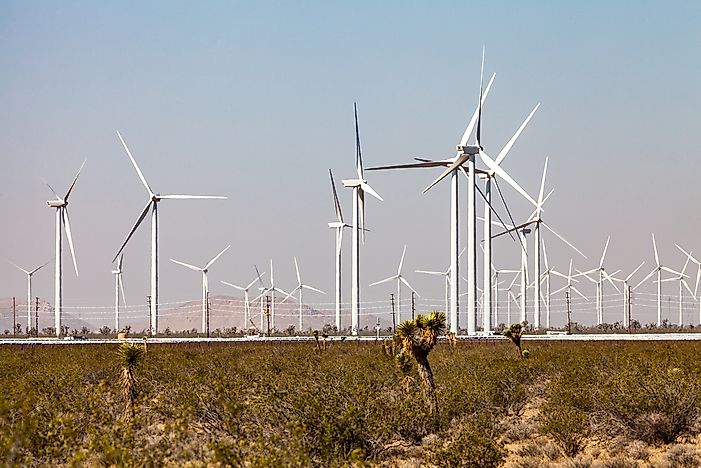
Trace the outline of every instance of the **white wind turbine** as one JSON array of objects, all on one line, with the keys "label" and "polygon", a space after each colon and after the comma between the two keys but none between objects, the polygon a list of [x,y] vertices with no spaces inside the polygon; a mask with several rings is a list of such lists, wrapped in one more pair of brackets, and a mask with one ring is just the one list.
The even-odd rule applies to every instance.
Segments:
[{"label": "white wind turbine", "polygon": [[[449,309],[449,305],[450,275],[450,265],[446,271],[437,271],[419,270],[415,270],[416,273],[420,273],[425,274],[436,276],[443,276],[445,280],[445,310],[447,316]],[[459,254],[459,258],[464,253],[466,249],[464,247]]]},{"label": "white wind turbine", "polygon": [[120,328],[120,322],[119,318],[120,312],[120,305],[119,296],[121,291],[122,300],[126,306],[126,301],[123,284],[122,277],[123,253],[118,258],[116,264],[116,269],[111,272],[115,275],[115,332],[119,334]]},{"label": "white wind turbine", "polygon": [[329,228],[336,229],[335,248],[335,319],[336,329],[339,333],[341,329],[341,324],[342,276],[342,248],[343,232],[344,228],[351,227],[350,225],[344,222],[332,172],[330,168],[329,171],[334,201],[334,205],[336,214],[336,221],[328,223]]},{"label": "white wind turbine", "polygon": [[402,275],[402,268],[407,246],[405,244],[403,251],[396,274],[389,277],[373,283],[368,286],[373,286],[377,285],[394,280],[396,280],[397,284],[397,311],[396,322],[401,324],[401,287],[403,282],[413,293],[420,297],[418,293],[409,283]]},{"label": "white wind turbine", "polygon": [[586,258],[584,254],[562,236],[553,230],[542,218],[543,205],[550,195],[552,191],[544,198],[543,195],[548,163],[548,158],[546,157],[537,204],[535,203],[536,208],[527,221],[508,230],[499,233],[494,236],[495,238],[505,234],[511,231],[521,231],[530,225],[533,225],[534,241],[534,265],[535,269],[534,276],[537,280],[534,283],[535,288],[534,295],[534,328],[540,328],[541,304],[540,286],[541,268],[540,262],[541,244],[541,225],[583,257]]},{"label": "white wind turbine", "polygon": [[674,245],[683,253],[693,262],[698,266],[697,270],[696,281],[694,291],[692,295],[695,299],[699,300],[699,307],[700,307],[699,314],[699,323],[701,323],[701,300],[698,299],[697,292],[698,294],[699,283],[701,279],[701,262],[692,256],[691,253],[686,251],[681,247],[677,244]]},{"label": "white wind turbine", "polygon": [[260,281],[262,276],[265,275],[265,271],[261,274],[257,274],[256,278],[244,287],[236,285],[235,284],[223,281],[220,281],[221,283],[239,290],[244,293],[244,325],[242,329],[244,331],[248,328],[248,324],[250,319],[250,308],[249,291],[252,286],[258,281]]},{"label": "white wind turbine", "polygon": [[[622,293],[612,280],[612,276],[607,273],[604,267],[604,262],[610,240],[610,235],[609,235],[606,242],[599,264],[596,268],[583,272],[578,272],[578,276],[585,276],[596,284],[596,299],[597,321],[597,325],[604,323],[603,288],[603,283],[605,278],[616,290],[618,293]],[[588,275],[592,273],[598,273],[598,280],[593,280]]]},{"label": "white wind turbine", "polygon": [[294,258],[295,268],[298,281],[298,285],[280,302],[282,303],[286,302],[294,293],[298,291],[299,293],[298,302],[299,300],[299,331],[301,332],[304,330],[303,325],[303,290],[306,289],[314,291],[322,294],[326,294],[325,292],[311,286],[307,285],[302,282],[297,260],[295,256]]},{"label": "white wind turbine", "polygon": [[65,230],[72,256],[74,268],[78,277],[78,271],[71,231],[67,206],[69,197],[85,164],[84,161],[69,188],[64,196],[60,197],[50,185],[46,184],[56,197],[56,200],[51,200],[47,201],[48,207],[56,209],[55,248],[55,301],[54,305],[55,317],[55,324],[54,324],[56,336],[60,336],[61,331],[63,306],[62,249],[62,233]]},{"label": "white wind turbine", "polygon": [[[493,270],[493,278],[492,282],[493,286],[494,301],[493,320],[494,325],[498,325],[499,309],[499,291],[507,291],[507,308],[510,308],[508,293],[510,292],[511,288],[520,274],[520,270],[506,269],[496,269],[492,264]],[[504,283],[504,281],[499,281],[500,274],[516,274],[508,287],[503,289],[498,286]],[[510,309],[508,311],[508,320],[510,320]]]},{"label": "white wind turbine", "polygon": [[356,147],[356,165],[357,179],[346,179],[342,180],[344,187],[352,188],[353,192],[353,213],[352,236],[352,267],[351,290],[351,331],[352,335],[358,335],[359,330],[360,310],[360,270],[359,247],[359,239],[361,232],[364,242],[365,208],[365,192],[369,194],[381,201],[383,200],[367,182],[364,177],[361,146],[359,134],[357,111],[357,106],[354,102],[355,137]]},{"label": "white wind turbine", "polygon": [[632,289],[635,290],[655,274],[657,275],[657,327],[661,326],[662,320],[662,280],[662,270],[676,275],[681,275],[682,273],[661,265],[656,245],[655,237],[653,232],[652,237],[653,247],[656,265],[654,269],[641,281]]},{"label": "white wind turbine", "polygon": [[572,265],[573,261],[570,259],[568,271],[567,275],[564,275],[554,270],[551,272],[554,274],[561,277],[566,279],[566,284],[561,288],[551,294],[556,295],[563,291],[566,291],[566,300],[571,304],[572,296],[572,291],[576,292],[581,298],[588,302],[590,300],[576,288],[571,282],[578,282],[578,280],[573,277],[572,272]]},{"label": "white wind turbine", "polygon": [[180,265],[195,271],[201,272],[202,276],[202,315],[201,332],[209,336],[210,332],[209,321],[208,294],[208,272],[210,268],[230,247],[229,245],[213,258],[203,267],[199,267],[176,260],[170,259],[172,262]]},{"label": "white wind turbine", "polygon": [[690,261],[690,256],[687,256],[683,267],[679,275],[669,278],[662,280],[662,282],[679,281],[679,302],[678,304],[679,320],[678,324],[680,328],[683,326],[683,287],[684,285],[691,295],[695,297],[685,279],[689,276],[685,274],[686,269]]},{"label": "white wind turbine", "polygon": [[629,310],[632,304],[631,289],[629,286],[629,282],[632,277],[636,274],[645,263],[644,261],[624,279],[620,279],[616,278],[611,275],[611,279],[618,282],[622,283],[623,287],[622,294],[623,292],[623,326],[627,328],[630,324]]},{"label": "white wind turbine", "polygon": [[159,255],[158,242],[159,238],[158,225],[158,203],[163,200],[168,199],[225,199],[228,197],[218,196],[188,195],[161,195],[152,191],[144,176],[127,146],[120,133],[117,130],[117,135],[136,171],[141,181],[147,190],[149,198],[146,204],[126,238],[114,257],[113,262],[120,255],[134,233],[151,210],[151,264],[150,307],[150,334],[155,336],[158,332],[158,310],[159,296],[158,283],[159,279],[158,270],[159,266],[158,261]]},{"label": "white wind turbine", "polygon": [[[447,167],[442,175],[423,191],[424,193],[448,175],[451,175],[450,228],[450,278],[448,283],[450,287],[450,293],[449,308],[446,312],[450,319],[449,327],[452,333],[457,333],[459,329],[458,314],[459,282],[459,217],[458,172],[463,164],[468,163],[468,219],[467,260],[468,268],[467,275],[470,280],[468,284],[467,326],[469,335],[475,335],[476,306],[477,302],[476,264],[477,264],[475,212],[475,174],[482,171],[475,168],[475,155],[479,153],[479,138],[481,130],[481,109],[496,75],[493,74],[483,94],[482,91],[482,74],[480,78],[480,98],[477,106],[470,120],[456,149],[456,155],[451,158],[439,160],[429,160],[416,158],[418,162],[369,168],[371,170],[441,167]],[[468,141],[473,132],[476,124],[478,128],[477,135],[478,145],[468,145]],[[483,51],[482,66],[484,61]]]},{"label": "white wind turbine", "polygon": [[14,266],[26,274],[27,278],[27,334],[32,328],[31,314],[32,306],[32,278],[35,273],[45,266],[50,262],[45,263],[31,270],[26,270],[11,262],[10,263]]}]

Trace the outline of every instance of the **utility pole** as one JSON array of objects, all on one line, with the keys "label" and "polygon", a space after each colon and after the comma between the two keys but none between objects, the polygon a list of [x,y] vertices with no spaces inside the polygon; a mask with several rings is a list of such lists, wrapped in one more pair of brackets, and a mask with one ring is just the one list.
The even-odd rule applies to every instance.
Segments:
[{"label": "utility pole", "polygon": [[568,335],[571,334],[571,309],[570,304],[571,306],[570,299],[570,292],[568,289],[566,292],[567,318],[568,322],[567,326],[568,328]]},{"label": "utility pole", "polygon": [[147,322],[149,325],[148,330],[149,336],[153,336],[154,331],[154,327],[151,326],[151,312],[150,314],[151,308],[151,295],[147,295],[147,311],[149,311],[149,315],[148,322]]},{"label": "utility pole", "polygon": [[12,301],[13,315],[13,337],[17,336],[16,335],[16,300],[14,296],[13,297]]},{"label": "utility pole", "polygon": [[631,329],[632,308],[632,287],[628,285],[628,296],[629,296],[627,313],[628,315],[628,333],[631,333],[632,327]]},{"label": "utility pole", "polygon": [[392,293],[390,294],[391,308],[392,317],[393,329],[393,333],[396,332],[396,320],[395,307],[394,294]]},{"label": "utility pole", "polygon": [[267,336],[270,337],[271,333],[270,312],[271,300],[271,296],[266,294],[265,299],[265,312],[267,323]]},{"label": "utility pole", "polygon": [[209,295],[209,291],[207,291],[206,298],[206,335],[209,339],[210,335],[210,310]]},{"label": "utility pole", "polygon": [[415,292],[412,291],[411,296],[411,308],[412,314],[411,316],[413,321],[415,318]]},{"label": "utility pole", "polygon": [[39,298],[38,295],[35,299],[35,334],[38,338],[39,328],[39,322],[38,318],[39,306]]}]

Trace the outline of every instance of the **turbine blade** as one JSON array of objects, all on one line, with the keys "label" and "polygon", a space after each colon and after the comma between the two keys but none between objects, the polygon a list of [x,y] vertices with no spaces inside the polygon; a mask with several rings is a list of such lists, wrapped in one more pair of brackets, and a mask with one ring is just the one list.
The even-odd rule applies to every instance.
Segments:
[{"label": "turbine blade", "polygon": [[615,288],[618,293],[621,293],[620,289],[616,286],[611,277],[606,271],[603,271],[603,275],[606,280]]},{"label": "turbine blade", "polygon": [[373,286],[381,284],[387,282],[397,279],[397,276],[392,276],[387,278],[386,278],[371,284],[368,286]]},{"label": "turbine blade", "polygon": [[448,159],[449,160],[429,161],[425,161],[414,163],[394,164],[390,165],[378,166],[367,168],[368,171],[387,170],[400,169],[419,168],[438,167],[451,165],[452,161]]},{"label": "turbine blade", "polygon": [[302,284],[301,280],[300,271],[299,273],[298,263],[296,257],[294,257],[294,261],[295,265],[296,273],[298,281],[299,286],[300,285]]},{"label": "turbine blade", "polygon": [[115,256],[112,261],[112,262],[116,261],[119,256],[132,236],[146,216],[153,202],[150,198],[142,211],[137,220],[128,234],[125,240],[117,252]]},{"label": "turbine blade", "polygon": [[281,304],[284,303],[290,298],[297,299],[293,297],[293,295],[294,293],[301,288],[301,286],[297,286],[289,293],[284,293],[287,294],[284,299],[280,302]]},{"label": "turbine blade", "polygon": [[360,187],[363,191],[368,193],[379,200],[380,201],[384,201],[382,197],[378,194],[375,191],[370,185],[364,182],[361,182]]},{"label": "turbine blade", "polygon": [[566,285],[562,287],[551,293],[552,295],[556,295],[565,290],[568,288],[568,285]]},{"label": "turbine blade", "polygon": [[577,287],[571,286],[571,289],[577,293],[577,294],[588,302],[590,302],[591,301],[576,288]]},{"label": "turbine blade", "polygon": [[655,268],[642,280],[635,286],[634,285],[633,290],[637,289],[640,285],[641,285],[656,273],[657,273],[658,269],[656,268]]},{"label": "turbine blade", "polygon": [[225,248],[217,255],[211,260],[208,262],[204,268],[204,270],[208,270],[210,266],[212,266],[228,249],[232,246],[230,245],[229,245]]},{"label": "turbine blade", "polygon": [[656,263],[656,264],[659,268],[660,264],[656,243],[654,233],[652,235],[652,239],[654,252]]},{"label": "turbine blade", "polygon": [[683,279],[681,280],[684,285],[689,293],[695,298],[695,296],[691,290],[686,280]]},{"label": "turbine blade", "polygon": [[548,162],[548,157],[545,158],[545,162],[539,193],[538,200],[537,215],[540,215],[540,213],[543,203],[543,195],[546,177]]},{"label": "turbine blade", "polygon": [[530,202],[535,206],[537,206],[537,202],[507,173],[498,165],[485,153],[481,150],[479,154],[484,164],[496,175],[504,180],[523,196]]},{"label": "turbine blade", "polygon": [[602,254],[599,265],[599,268],[603,268],[603,264],[606,254],[607,250],[610,240],[610,235],[609,235],[606,242],[605,247]]},{"label": "turbine blade", "polygon": [[632,276],[634,276],[638,271],[645,263],[644,260],[636,269],[625,278],[625,281],[628,282]]},{"label": "turbine blade", "polygon": [[302,288],[311,290],[317,292],[321,294],[325,294],[327,293],[323,291],[308,285],[302,285]]},{"label": "turbine blade", "polygon": [[675,242],[675,246],[683,253],[688,257],[691,258],[692,261],[698,265],[701,265],[701,262],[700,262],[691,255],[691,252],[688,252],[681,247],[677,244]]},{"label": "turbine blade", "polygon": [[50,261],[43,264],[28,272],[27,271],[22,269],[16,265],[15,266],[23,271],[28,274],[31,275],[50,263]]},{"label": "turbine blade", "polygon": [[357,109],[357,103],[354,102],[354,118],[355,126],[356,148],[356,168],[358,177],[360,180],[364,180],[363,174],[362,155],[360,138],[359,133],[359,129]]},{"label": "turbine blade", "polygon": [[[241,291],[244,291],[248,288],[244,288],[240,286],[224,281],[221,281],[219,282],[223,284],[232,287]],[[254,281],[255,283],[255,280]],[[250,285],[249,286],[250,288]]]},{"label": "turbine blade", "polygon": [[466,128],[460,141],[460,146],[464,146],[466,145],[478,119],[480,117],[481,109],[489,93],[491,87],[497,73],[494,73],[491,77],[485,90],[481,97],[481,99],[470,120]]},{"label": "turbine blade", "polygon": [[555,232],[552,228],[550,228],[548,224],[541,220],[541,224],[545,227],[553,234],[578,253],[584,258],[587,259],[587,257],[578,249],[572,244],[559,234]]},{"label": "turbine blade", "polygon": [[400,259],[399,265],[397,273],[398,276],[401,275],[401,272],[406,251],[407,247],[407,245],[405,244],[402,255]]},{"label": "turbine blade", "polygon": [[201,272],[205,269],[192,265],[179,261],[175,260],[171,258],[170,261],[172,262],[180,265],[186,267],[195,271]]},{"label": "turbine blade", "polygon": [[81,172],[85,165],[87,160],[84,160],[75,177],[72,183],[66,193],[63,199],[64,201],[68,201],[68,199],[76,183]]},{"label": "turbine blade", "polygon": [[220,199],[225,200],[229,198],[225,196],[201,195],[181,195],[175,194],[177,195],[160,195],[159,198],[162,199]]},{"label": "turbine blade", "polygon": [[[516,132],[507,143],[500,152],[497,157],[494,161],[496,165],[500,165],[511,149],[520,135],[527,125],[541,104],[539,102],[524,121]],[[547,167],[547,161],[546,163],[546,169]]]},{"label": "turbine blade", "polygon": [[415,270],[416,273],[420,273],[424,274],[440,276],[444,276],[447,274],[444,272],[431,271],[419,270]]},{"label": "turbine blade", "polygon": [[49,188],[56,198],[56,199],[60,201],[62,200],[61,198],[53,188],[48,182],[44,181],[45,185]]},{"label": "turbine blade", "polygon": [[78,271],[72,236],[68,212],[67,207],[63,206],[65,207],[59,208],[62,210],[62,214],[63,222],[68,241],[70,249],[74,267],[77,276],[79,276]]},{"label": "turbine blade", "polygon": [[399,280],[407,286],[411,291],[415,293],[417,297],[420,297],[420,295],[409,283],[404,277],[399,277]]},{"label": "turbine blade", "polygon": [[482,111],[483,89],[483,78],[484,64],[485,48],[483,44],[483,49],[481,65],[480,78],[480,93],[478,105],[478,115],[476,135],[476,140],[477,146],[481,148],[481,121]]},{"label": "turbine blade", "polygon": [[331,169],[329,169],[329,174],[331,182],[332,189],[337,220],[343,224],[343,219],[341,207],[336,188],[335,183]]},{"label": "turbine blade", "polygon": [[117,131],[118,138],[119,138],[133,165],[135,168],[140,179],[150,195],[154,194],[147,182],[144,176],[135,160],[126,144],[119,131]]},{"label": "turbine blade", "polygon": [[8,262],[9,263],[26,274],[30,274],[34,272],[32,270],[31,272],[22,268],[13,262],[9,260],[7,260]]},{"label": "turbine blade", "polygon": [[468,160],[470,156],[469,154],[460,154],[436,179],[423,190],[423,193],[425,193],[442,180],[446,177],[454,170],[455,170]]}]

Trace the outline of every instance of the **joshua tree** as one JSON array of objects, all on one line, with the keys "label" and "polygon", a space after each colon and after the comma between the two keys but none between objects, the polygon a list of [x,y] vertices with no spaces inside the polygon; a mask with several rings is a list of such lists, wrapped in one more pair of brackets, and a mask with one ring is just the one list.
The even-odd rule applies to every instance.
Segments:
[{"label": "joshua tree", "polygon": [[524,352],[521,345],[521,340],[523,329],[522,323],[513,323],[508,329],[503,332],[503,335],[510,339],[517,348],[520,358],[524,358]]},{"label": "joshua tree", "polygon": [[415,320],[404,321],[398,326],[396,334],[401,342],[403,350],[415,359],[417,363],[418,373],[421,380],[425,395],[430,411],[436,417],[438,413],[438,401],[436,395],[434,377],[428,359],[429,354],[436,344],[438,336],[445,331],[446,317],[445,313],[434,311],[427,316],[421,315],[417,316]]},{"label": "joshua tree", "polygon": [[136,380],[134,375],[134,371],[141,361],[145,352],[143,347],[127,342],[123,342],[118,349],[118,357],[122,370],[121,387],[123,396],[126,402],[124,418],[129,420],[134,414],[134,405],[137,394],[136,385]]}]

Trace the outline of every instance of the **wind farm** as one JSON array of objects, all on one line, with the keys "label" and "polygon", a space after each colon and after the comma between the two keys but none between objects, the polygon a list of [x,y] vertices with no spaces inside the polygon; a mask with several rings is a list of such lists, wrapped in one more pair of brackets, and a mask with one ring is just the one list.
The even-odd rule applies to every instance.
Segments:
[{"label": "wind farm", "polygon": [[73,3],[47,8],[10,0],[0,7],[3,52],[0,205],[3,209],[0,278],[0,459],[10,466],[620,466],[701,466],[701,255],[696,127],[701,123],[700,8],[695,2],[554,4],[372,3],[301,4],[262,2],[175,4],[155,0],[144,4]]}]

